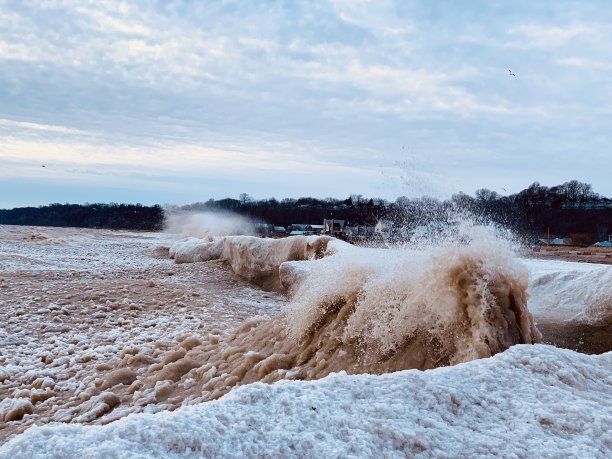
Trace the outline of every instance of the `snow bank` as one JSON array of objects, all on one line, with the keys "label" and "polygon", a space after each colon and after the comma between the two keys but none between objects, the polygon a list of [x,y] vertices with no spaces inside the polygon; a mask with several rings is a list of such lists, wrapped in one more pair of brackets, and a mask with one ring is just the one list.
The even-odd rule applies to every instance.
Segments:
[{"label": "snow bank", "polygon": [[530,274],[529,295],[530,293],[529,307],[534,315],[542,319],[588,323],[612,322],[612,265],[605,265],[554,261],[526,260]]},{"label": "snow bank", "polygon": [[608,457],[612,446],[612,434],[609,427],[612,423],[612,354],[589,356],[544,345],[514,347],[491,358],[424,372],[406,371],[378,376],[337,374],[315,382],[286,381],[272,385],[256,384],[243,387],[217,401],[153,415],[137,414],[105,426],[58,425],[32,428],[0,448],[0,458],[157,457],[417,457]]},{"label": "snow bank", "polygon": [[612,266],[605,265],[556,261],[524,260],[530,272],[529,295],[529,308],[545,338],[546,342],[588,353],[600,353],[612,350]]},{"label": "snow bank", "polygon": [[336,245],[349,245],[328,237],[301,236],[279,239],[266,239],[249,236],[228,236],[219,238],[208,238],[202,239],[190,238],[176,242],[170,246],[169,255],[178,263],[205,261],[216,259],[228,261],[233,271],[242,277],[267,289],[274,290],[282,289],[279,277],[279,267],[283,262],[295,260],[305,260],[322,257],[326,252],[328,243],[333,240]]}]

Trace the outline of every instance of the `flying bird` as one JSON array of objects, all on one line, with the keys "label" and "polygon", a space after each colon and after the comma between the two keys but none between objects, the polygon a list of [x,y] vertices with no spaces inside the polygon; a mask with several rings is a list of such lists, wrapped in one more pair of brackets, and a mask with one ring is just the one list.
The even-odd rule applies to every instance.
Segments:
[{"label": "flying bird", "polygon": [[45,168],[47,166],[43,165],[41,167]]},{"label": "flying bird", "polygon": [[509,69],[508,68],[509,74],[509,76],[513,76],[516,77],[515,73],[514,73]]}]

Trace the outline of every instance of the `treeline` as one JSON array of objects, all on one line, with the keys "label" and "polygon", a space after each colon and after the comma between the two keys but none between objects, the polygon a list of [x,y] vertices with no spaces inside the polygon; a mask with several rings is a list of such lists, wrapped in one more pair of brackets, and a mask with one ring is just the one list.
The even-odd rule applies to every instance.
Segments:
[{"label": "treeline", "polygon": [[168,210],[200,211],[230,211],[248,216],[258,221],[286,227],[291,224],[321,224],[325,218],[343,219],[351,226],[362,225],[372,226],[381,220],[387,220],[397,228],[409,229],[437,222],[449,222],[456,218],[458,212],[463,212],[482,221],[498,223],[528,238],[552,237],[570,237],[578,244],[588,244],[607,239],[612,232],[612,200],[594,192],[590,184],[573,180],[556,186],[548,187],[535,183],[518,193],[506,196],[487,189],[480,189],[472,196],[459,192],[446,201],[428,197],[414,198],[400,197],[392,202],[378,198],[366,198],[361,195],[354,194],[343,200],[328,198],[322,200],[308,197],[278,200],[274,198],[255,200],[245,193],[237,199],[210,200],[179,207],[169,207]]},{"label": "treeline", "polygon": [[485,189],[478,190],[474,198],[461,194],[453,196],[453,200],[473,212],[520,232],[531,234],[538,237],[544,237],[550,233],[551,237],[570,237],[575,244],[589,244],[599,241],[607,240],[612,231],[612,199],[600,195],[594,192],[590,184],[572,180],[561,185],[550,187],[543,186],[536,182],[520,192],[509,196],[501,196],[493,191]]},{"label": "treeline", "polygon": [[54,204],[47,206],[0,210],[0,224],[86,227],[99,228],[153,230],[161,229],[165,212],[182,211],[229,211],[250,217],[256,221],[287,227],[292,224],[322,224],[324,219],[344,220],[348,226],[373,226],[381,220],[386,220],[397,228],[411,229],[436,222],[451,222],[460,211],[482,220],[501,224],[529,238],[554,237],[571,237],[575,243],[588,244],[607,239],[612,232],[612,200],[594,192],[590,184],[573,180],[556,186],[548,187],[535,183],[518,193],[506,196],[487,189],[479,189],[473,197],[461,192],[444,201],[428,197],[414,198],[400,197],[393,201],[354,194],[343,200],[331,198],[319,199],[308,197],[278,200],[274,198],[257,200],[244,193],[237,199],[210,200],[183,206],[143,206],[139,204]]},{"label": "treeline", "polygon": [[19,225],[96,228],[117,229],[156,230],[161,229],[163,222],[163,210],[161,206],[144,206],[140,204],[119,204],[115,203],[105,204],[53,204],[46,206],[17,208],[11,209],[0,209],[0,224]]}]

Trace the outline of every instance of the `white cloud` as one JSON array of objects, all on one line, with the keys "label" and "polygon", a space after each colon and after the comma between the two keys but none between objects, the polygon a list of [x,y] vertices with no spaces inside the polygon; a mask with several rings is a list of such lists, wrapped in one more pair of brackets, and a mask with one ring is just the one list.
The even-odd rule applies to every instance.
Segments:
[{"label": "white cloud", "polygon": [[75,11],[81,14],[87,20],[86,25],[97,31],[106,33],[107,34],[114,33],[143,36],[149,36],[153,34],[152,30],[144,24],[135,21],[127,17],[130,12],[128,5],[124,4],[124,8],[119,7],[110,12],[106,12],[98,8],[76,6]]},{"label": "white cloud", "polygon": [[598,26],[594,24],[574,24],[563,26],[557,26],[531,23],[513,27],[508,30],[508,34],[518,39],[506,45],[513,47],[553,48],[562,46],[576,38],[593,37],[598,34]]},{"label": "white cloud", "polygon": [[576,57],[570,57],[566,58],[557,59],[556,62],[561,65],[566,66],[586,69],[601,70],[605,70],[612,69],[612,63],[608,62],[605,62],[595,59]]},{"label": "white cloud", "polygon": [[43,124],[30,122],[18,121],[0,118],[0,127],[17,128],[36,131],[41,131],[50,133],[71,134],[90,134],[88,132],[64,126],[58,125]]}]

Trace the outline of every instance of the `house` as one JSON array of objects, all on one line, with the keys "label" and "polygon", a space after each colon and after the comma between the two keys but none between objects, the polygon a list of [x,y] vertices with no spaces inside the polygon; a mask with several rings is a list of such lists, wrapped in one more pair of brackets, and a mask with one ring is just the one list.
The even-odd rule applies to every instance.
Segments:
[{"label": "house", "polygon": [[550,241],[550,245],[557,246],[567,246],[572,244],[572,240],[569,238],[555,238]]},{"label": "house", "polygon": [[534,244],[534,245],[539,246],[544,246],[542,245],[551,246],[568,246],[572,245],[572,241],[571,238],[560,238],[556,237],[551,239],[543,238],[538,239]]},{"label": "house", "polygon": [[307,227],[310,225],[306,224],[291,224],[287,229],[288,232],[290,233],[294,231],[299,231],[304,232],[304,233],[308,231]]},{"label": "house", "polygon": [[320,235],[325,225],[303,224],[292,224],[287,228],[291,235],[299,235],[297,234],[306,235]]},{"label": "house", "polygon": [[308,225],[308,227],[312,234],[320,235],[323,231],[324,229],[324,225]]},{"label": "house", "polygon": [[354,240],[366,240],[372,237],[375,231],[374,226],[364,225],[357,225],[355,226],[347,226],[344,228],[344,232],[349,239]]},{"label": "house", "polygon": [[324,219],[323,226],[323,233],[329,234],[333,234],[342,233],[344,230],[345,224],[345,220],[339,219],[335,219]]}]

